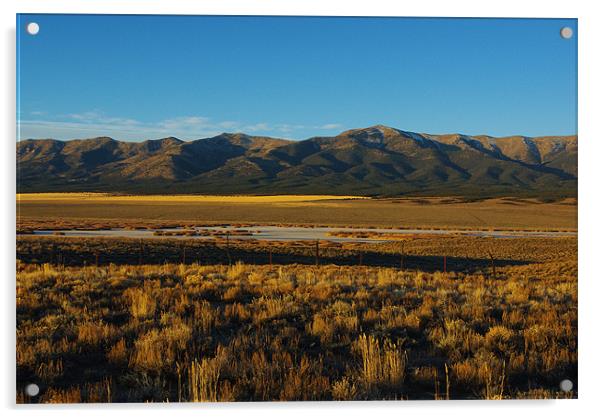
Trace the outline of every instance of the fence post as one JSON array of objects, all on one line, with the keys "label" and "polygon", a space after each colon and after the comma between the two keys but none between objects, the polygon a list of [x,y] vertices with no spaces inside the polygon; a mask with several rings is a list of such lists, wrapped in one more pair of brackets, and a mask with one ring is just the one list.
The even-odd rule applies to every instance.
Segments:
[{"label": "fence post", "polygon": [[405,243],[403,240],[401,243],[400,262],[400,268],[402,271],[404,267],[405,249]]},{"label": "fence post", "polygon": [[142,239],[140,239],[139,244],[139,257],[138,264],[141,265],[142,265],[143,251],[143,246]]},{"label": "fence post", "polygon": [[494,278],[496,278],[497,277],[496,272],[495,262],[493,254],[489,250],[487,251],[491,261],[491,266]]},{"label": "fence post", "polygon": [[231,261],[230,249],[229,238],[229,234],[227,231],[226,236],[226,248],[228,260],[228,264],[230,265],[232,264]]},{"label": "fence post", "polygon": [[315,265],[318,266],[319,264],[319,240],[316,240],[315,249]]}]

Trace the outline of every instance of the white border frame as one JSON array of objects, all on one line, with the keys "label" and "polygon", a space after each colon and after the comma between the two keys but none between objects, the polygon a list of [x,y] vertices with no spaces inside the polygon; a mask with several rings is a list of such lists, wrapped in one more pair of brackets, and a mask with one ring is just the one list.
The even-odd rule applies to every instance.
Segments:
[{"label": "white border frame", "polygon": [[[86,414],[91,417],[105,416],[109,413],[119,416],[142,412],[150,417],[161,416],[171,412],[186,416],[195,414],[235,416],[244,414],[244,418],[287,415],[301,418],[309,414],[343,414],[365,418],[366,414],[406,415],[414,414],[452,417],[483,416],[494,417],[517,413],[543,413],[547,416],[564,417],[583,414],[595,408],[602,373],[599,356],[602,340],[599,323],[602,292],[597,246],[602,223],[599,215],[602,211],[599,180],[602,176],[597,170],[602,156],[602,138],[600,110],[596,105],[602,94],[599,77],[602,73],[598,41],[602,38],[602,22],[593,1],[524,1],[426,0],[410,2],[378,0],[362,1],[350,0],[154,0],[4,0],[0,3],[3,34],[1,67],[4,97],[0,105],[4,136],[2,140],[2,227],[0,231],[2,276],[2,314],[0,397],[7,416],[27,415],[66,416]],[[275,403],[198,405],[186,404],[175,405],[15,406],[15,273],[14,265],[15,243],[15,91],[15,29],[16,13],[174,14],[269,15],[380,16],[481,17],[535,17],[578,18],[579,44],[579,212],[579,400],[555,401],[467,401],[423,402]]]}]

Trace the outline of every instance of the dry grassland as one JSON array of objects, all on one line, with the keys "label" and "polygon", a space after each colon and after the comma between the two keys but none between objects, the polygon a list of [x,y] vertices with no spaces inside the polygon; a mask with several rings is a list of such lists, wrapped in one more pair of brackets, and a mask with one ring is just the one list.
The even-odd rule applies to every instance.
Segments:
[{"label": "dry grassland", "polygon": [[[21,236],[17,238],[17,403],[315,400],[575,398],[579,387],[565,394],[558,389],[563,378],[577,383],[577,241],[575,237],[498,239],[463,236],[410,236],[385,244],[321,243],[318,253],[314,242],[232,242],[219,237],[212,240],[162,238],[150,240]],[[355,199],[338,196],[233,197],[185,196],[113,196],[94,194],[18,195],[18,228],[30,232],[36,229],[190,227],[222,223],[242,228],[257,224],[500,229],[575,230],[577,209],[575,200],[551,202],[509,198],[476,201],[454,198]],[[42,388],[39,397],[29,398],[23,388],[33,381]]]},{"label": "dry grassland", "polygon": [[18,195],[17,209],[19,222],[38,220],[42,222],[66,221],[83,223],[117,221],[127,222],[154,221],[171,221],[183,224],[199,222],[204,223],[239,223],[297,225],[370,226],[405,228],[472,228],[487,229],[491,228],[553,230],[575,230],[577,226],[577,206],[574,200],[543,203],[530,199],[516,199],[510,198],[473,201],[457,198],[358,199],[344,196],[234,196],[227,197],[189,196],[95,196],[88,198],[78,193],[69,198],[64,194]]},{"label": "dry grassland", "polygon": [[[101,402],[230,401],[362,399],[486,399],[575,397],[577,392],[561,393],[557,385],[565,377],[577,382],[577,291],[575,259],[541,264],[498,268],[498,274],[426,273],[387,268],[336,266],[251,266],[243,264],[202,266],[181,264],[87,267],[17,264],[17,350],[18,402]],[[43,389],[35,401],[24,394],[24,384],[34,381]]]},{"label": "dry grassland", "polygon": [[225,196],[211,195],[123,195],[104,193],[29,193],[25,194],[17,194],[17,202],[35,202],[48,200],[53,201],[82,201],[105,202],[111,203],[120,202],[165,202],[208,203],[212,202],[223,203],[276,203],[299,202],[309,202],[331,200],[367,199],[365,197],[328,195],[259,195],[255,196],[249,195],[229,195]]}]

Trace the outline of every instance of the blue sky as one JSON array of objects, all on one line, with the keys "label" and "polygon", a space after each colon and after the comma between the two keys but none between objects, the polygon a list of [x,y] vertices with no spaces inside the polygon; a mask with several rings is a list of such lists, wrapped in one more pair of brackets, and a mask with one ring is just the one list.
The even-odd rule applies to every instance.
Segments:
[{"label": "blue sky", "polygon": [[[48,138],[67,139],[106,136],[124,140],[141,140],[173,136],[188,140],[210,136],[223,132],[239,132],[295,139],[337,134],[346,129],[382,124],[414,132],[507,135],[567,135],[576,133],[577,21],[572,19],[458,19],[390,18],[257,17],[49,15],[18,15],[17,20],[18,138]],[[572,26],[575,36],[567,41],[558,34],[563,26]],[[33,20],[40,25],[40,32],[32,37],[24,29]]]}]

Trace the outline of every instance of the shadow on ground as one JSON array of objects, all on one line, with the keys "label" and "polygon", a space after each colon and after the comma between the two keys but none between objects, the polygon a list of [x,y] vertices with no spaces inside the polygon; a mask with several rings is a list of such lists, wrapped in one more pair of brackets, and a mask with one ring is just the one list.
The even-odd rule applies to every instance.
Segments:
[{"label": "shadow on ground", "polygon": [[436,271],[472,271],[487,268],[530,264],[528,261],[489,258],[486,254],[483,258],[472,258],[448,256],[444,254],[436,255],[420,255],[380,252],[370,249],[347,249],[328,247],[319,247],[316,252],[316,245],[296,246],[268,246],[264,244],[226,245],[222,243],[184,243],[180,241],[158,240],[150,244],[134,240],[118,240],[50,238],[41,240],[17,240],[17,259],[27,263],[48,263],[68,266],[101,265],[115,264],[124,265],[174,263],[190,264],[197,263],[203,265],[243,263],[253,265],[284,265],[288,264],[319,265],[348,265],[376,267],[393,267],[431,272]]}]

